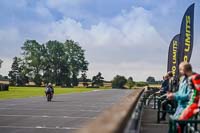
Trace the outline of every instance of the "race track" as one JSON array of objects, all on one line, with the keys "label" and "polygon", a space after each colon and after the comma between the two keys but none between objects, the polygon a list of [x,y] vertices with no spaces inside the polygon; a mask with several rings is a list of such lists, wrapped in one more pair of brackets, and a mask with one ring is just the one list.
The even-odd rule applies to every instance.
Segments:
[{"label": "race track", "polygon": [[62,95],[58,95],[54,96],[53,102],[46,102],[45,97],[36,97],[24,99],[6,100],[0,101],[0,133],[70,133],[75,131],[75,130],[80,128],[87,122],[94,119],[104,110],[117,102],[122,98],[127,95],[133,91],[127,90],[120,90],[115,89],[111,90],[107,90],[97,91],[82,93]]}]

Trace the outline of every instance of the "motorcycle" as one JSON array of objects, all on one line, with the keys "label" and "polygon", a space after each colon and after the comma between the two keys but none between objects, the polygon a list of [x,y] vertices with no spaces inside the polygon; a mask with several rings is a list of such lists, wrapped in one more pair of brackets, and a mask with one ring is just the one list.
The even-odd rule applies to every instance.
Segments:
[{"label": "motorcycle", "polygon": [[47,93],[46,96],[48,102],[52,100],[53,96],[53,93]]}]

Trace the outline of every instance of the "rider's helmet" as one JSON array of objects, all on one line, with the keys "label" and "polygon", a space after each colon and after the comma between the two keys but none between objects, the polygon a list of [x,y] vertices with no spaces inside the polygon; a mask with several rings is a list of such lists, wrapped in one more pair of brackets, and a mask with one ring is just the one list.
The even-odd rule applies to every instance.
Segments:
[{"label": "rider's helmet", "polygon": [[47,85],[51,87],[53,85],[51,83],[47,83],[49,84]]}]

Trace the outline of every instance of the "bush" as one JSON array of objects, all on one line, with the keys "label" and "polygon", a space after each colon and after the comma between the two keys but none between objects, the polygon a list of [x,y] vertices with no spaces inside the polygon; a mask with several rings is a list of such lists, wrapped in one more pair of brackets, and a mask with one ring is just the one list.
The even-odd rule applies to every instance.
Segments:
[{"label": "bush", "polygon": [[137,82],[136,85],[137,87],[141,87],[148,86],[148,83],[146,82]]},{"label": "bush", "polygon": [[132,77],[129,77],[126,84],[130,90],[135,84],[135,82],[134,82]]},{"label": "bush", "polygon": [[146,82],[151,83],[155,83],[156,82],[154,77],[150,76],[146,79]]},{"label": "bush", "polygon": [[126,88],[123,86],[127,83],[127,79],[123,76],[118,75],[116,76],[115,76],[112,82],[112,88]]},{"label": "bush", "polygon": [[101,88],[98,86],[87,86],[89,87],[85,87],[88,88]]}]

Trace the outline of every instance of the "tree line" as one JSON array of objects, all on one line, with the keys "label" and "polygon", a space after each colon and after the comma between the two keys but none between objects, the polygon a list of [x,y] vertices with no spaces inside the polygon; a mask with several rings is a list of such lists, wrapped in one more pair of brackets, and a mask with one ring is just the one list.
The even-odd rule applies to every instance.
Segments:
[{"label": "tree line", "polygon": [[[87,74],[89,62],[85,58],[85,52],[79,44],[71,40],[67,40],[63,43],[58,41],[49,41],[44,44],[40,44],[35,40],[26,40],[22,48],[22,57],[14,57],[12,65],[11,70],[8,75],[10,77],[0,75],[0,80],[5,80],[9,79],[11,85],[17,85],[22,86],[32,81],[39,87],[43,82],[45,84],[50,82],[59,86],[71,87],[76,86],[81,82],[84,84],[82,85],[88,88],[89,82],[93,85],[90,87],[97,87],[104,86],[104,78],[101,72],[94,76],[90,79],[87,78]],[[127,80],[125,76],[116,75],[111,82],[112,84],[112,88],[131,88],[135,86],[145,86],[149,84],[159,84],[163,81],[156,81],[154,77],[150,76],[146,79],[146,82],[135,82],[131,76]],[[0,58],[0,68],[3,61]],[[82,77],[78,78],[79,74]]]},{"label": "tree line", "polygon": [[132,77],[129,77],[127,80],[125,76],[122,76],[118,75],[114,77],[112,81],[112,88],[126,88],[126,87],[130,89],[135,86],[139,87],[148,86],[150,84],[160,84],[163,82],[161,81],[156,81],[154,77],[152,76],[147,77],[146,82],[142,81],[138,82],[134,81]]},{"label": "tree line", "polygon": [[32,81],[38,86],[39,86],[43,83],[47,83],[49,82],[53,83],[57,85],[65,86],[69,87],[78,85],[78,77],[81,72],[83,74],[87,72],[89,63],[88,62],[85,58],[85,52],[80,45],[72,40],[67,40],[63,43],[55,40],[56,41],[48,41],[47,43],[41,44],[39,43],[35,40],[27,40],[27,42],[26,40],[21,48],[22,52],[22,53],[21,57],[15,57],[14,56],[12,65],[11,70],[8,75],[10,78],[10,84],[13,85],[24,85],[30,81]]}]

